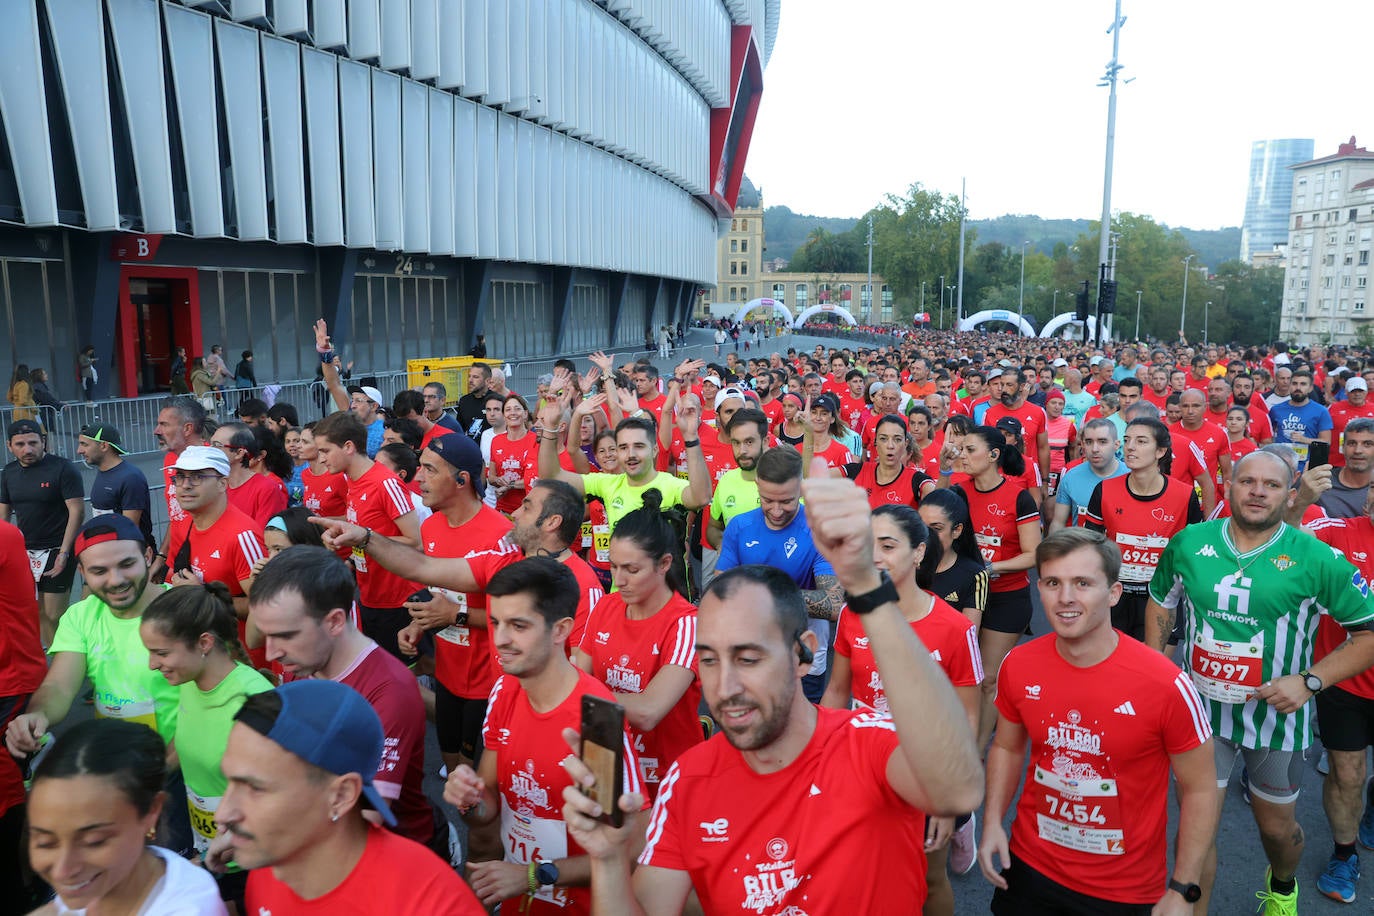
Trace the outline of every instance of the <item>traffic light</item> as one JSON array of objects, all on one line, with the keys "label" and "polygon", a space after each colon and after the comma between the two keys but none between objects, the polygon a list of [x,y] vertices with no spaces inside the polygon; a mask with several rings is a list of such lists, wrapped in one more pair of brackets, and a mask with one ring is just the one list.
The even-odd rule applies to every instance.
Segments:
[{"label": "traffic light", "polygon": [[1113,280],[1103,280],[1099,287],[1098,310],[1100,315],[1108,315],[1114,313],[1117,291],[1117,282]]},{"label": "traffic light", "polygon": [[1076,295],[1076,301],[1074,317],[1074,321],[1085,322],[1089,319],[1089,285],[1088,281],[1083,281],[1081,290]]}]

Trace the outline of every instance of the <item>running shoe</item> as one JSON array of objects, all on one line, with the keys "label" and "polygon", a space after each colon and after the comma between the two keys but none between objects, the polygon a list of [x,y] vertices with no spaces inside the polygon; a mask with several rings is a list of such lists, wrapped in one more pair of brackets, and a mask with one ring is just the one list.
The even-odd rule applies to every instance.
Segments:
[{"label": "running shoe", "polygon": [[948,859],[949,867],[952,873],[959,875],[967,874],[976,862],[977,849],[975,832],[976,822],[976,814],[971,814],[968,821],[961,827],[957,828],[952,835],[950,842],[950,851]]},{"label": "running shoe", "polygon": [[1257,916],[1298,916],[1297,902],[1298,898],[1298,889],[1296,882],[1293,891],[1288,894],[1278,894],[1270,888],[1271,868],[1266,868],[1265,889],[1255,895],[1261,902],[1259,907],[1256,911]]},{"label": "running shoe", "polygon": [[1357,854],[1344,861],[1334,856],[1328,862],[1323,873],[1316,879],[1316,886],[1322,894],[1332,899],[1345,903],[1351,903],[1355,901],[1357,884],[1360,877],[1359,858]]},{"label": "running shoe", "polygon": [[1358,828],[1358,837],[1360,844],[1369,849],[1374,849],[1374,795],[1370,795],[1374,788],[1374,775],[1366,780],[1364,788],[1366,803]]}]

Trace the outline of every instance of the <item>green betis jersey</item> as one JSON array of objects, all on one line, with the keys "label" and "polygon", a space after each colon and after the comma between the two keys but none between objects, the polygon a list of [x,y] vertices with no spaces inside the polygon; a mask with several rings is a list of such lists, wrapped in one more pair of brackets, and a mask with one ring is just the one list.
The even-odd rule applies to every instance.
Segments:
[{"label": "green betis jersey", "polygon": [[203,855],[215,834],[214,816],[227,784],[220,768],[234,716],[247,696],[272,690],[272,685],[261,673],[246,665],[238,663],[223,680],[209,691],[203,691],[192,681],[179,686],[179,703],[177,752],[187,791],[187,798],[196,847]]},{"label": "green betis jersey", "polygon": [[60,620],[49,653],[72,652],[84,655],[87,676],[93,684],[95,715],[130,720],[153,727],[168,742],[176,736],[178,693],[159,672],[149,668],[149,654],[139,635],[140,618],[119,619],[97,596],[92,595],[68,608]]},{"label": "green betis jersey", "polygon": [[1151,598],[1165,607],[1178,607],[1184,615],[1187,663],[1193,682],[1209,710],[1214,734],[1245,748],[1287,750],[1304,749],[1310,742],[1310,703],[1292,714],[1283,714],[1252,696],[1264,681],[1301,672],[1312,664],[1313,641],[1322,612],[1346,626],[1374,620],[1374,601],[1360,572],[1338,553],[1309,534],[1284,523],[1263,546],[1241,555],[1231,539],[1229,519],[1190,525],[1167,544],[1150,585]]},{"label": "green betis jersey", "polygon": [[663,494],[662,507],[666,509],[682,504],[682,496],[690,486],[688,480],[678,478],[668,472],[660,472],[648,483],[642,487],[631,486],[628,478],[622,474],[596,473],[583,475],[584,492],[589,496],[602,498],[610,527],[612,531],[624,515],[641,507],[644,492],[649,489],[659,490]]},{"label": "green betis jersey", "polygon": [[711,512],[713,517],[721,521],[722,527],[737,515],[759,507],[760,503],[756,481],[744,479],[742,470],[735,468],[724,473],[716,484],[711,504]]}]

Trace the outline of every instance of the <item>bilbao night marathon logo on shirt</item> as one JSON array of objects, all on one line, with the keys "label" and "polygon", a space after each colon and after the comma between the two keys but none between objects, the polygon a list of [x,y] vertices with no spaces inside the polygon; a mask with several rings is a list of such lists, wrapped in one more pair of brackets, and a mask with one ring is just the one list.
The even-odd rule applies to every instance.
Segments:
[{"label": "bilbao night marathon logo on shirt", "polygon": [[[763,913],[780,905],[789,893],[802,882],[795,874],[795,860],[790,857],[790,848],[786,840],[780,837],[775,837],[767,842],[764,847],[765,857],[752,863],[755,870],[754,874],[744,874],[742,878],[744,894],[742,909]],[[809,916],[805,911],[795,906],[790,906],[781,912],[787,916]]]}]

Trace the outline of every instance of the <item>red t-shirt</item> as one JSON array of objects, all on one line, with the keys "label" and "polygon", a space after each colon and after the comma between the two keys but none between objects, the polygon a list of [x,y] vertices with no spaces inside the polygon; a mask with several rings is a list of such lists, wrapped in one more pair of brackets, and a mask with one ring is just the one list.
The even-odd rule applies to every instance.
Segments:
[{"label": "red t-shirt", "polygon": [[[572,571],[578,583],[579,600],[575,613],[573,628],[567,641],[566,650],[569,656],[580,642],[592,610],[604,595],[604,589],[600,580],[590,566],[580,557],[574,553],[570,553],[560,561]],[[484,590],[491,579],[499,570],[525,558],[523,553],[519,551],[504,553],[494,550],[470,557],[468,561],[473,575],[480,589]],[[501,669],[498,658],[496,671]]]},{"label": "red t-shirt", "polygon": [[877,476],[878,470],[876,462],[865,462],[853,478],[857,484],[867,492],[870,507],[875,509],[883,505],[906,505],[917,508],[920,501],[920,490],[931,479],[929,475],[911,465],[905,465],[897,476],[890,483],[884,484],[880,483]]},{"label": "red t-shirt", "polygon": [[781,401],[775,397],[770,402],[760,404],[760,408],[768,419],[769,427],[770,431],[776,431],[778,427],[784,420],[784,415]]},{"label": "red t-shirt", "polygon": [[265,555],[265,547],[260,532],[262,526],[230,503],[218,520],[203,531],[191,524],[188,529],[191,569],[201,582],[220,582],[227,586],[233,598],[246,595],[239,582],[250,577],[253,564]]},{"label": "red t-shirt", "polygon": [[248,873],[246,892],[247,910],[252,913],[278,913],[296,916],[351,916],[387,912],[404,913],[408,916],[484,916],[485,911],[467,884],[441,859],[420,845],[377,826],[370,826],[363,855],[343,882],[327,893],[309,900],[303,899],[276,877],[271,867],[254,869]]},{"label": "red t-shirt", "polygon": [[163,473],[165,486],[164,493],[167,503],[169,524],[168,529],[168,546],[167,553],[169,572],[172,560],[177,556],[186,535],[186,530],[189,525],[189,517],[176,498],[176,490],[173,478],[177,472],[173,466],[180,455],[169,450],[164,457]]},{"label": "red t-shirt", "polygon": [[1082,669],[1065,662],[1056,647],[1056,636],[1048,635],[1013,648],[999,670],[996,703],[999,713],[1028,731],[1031,764],[1012,827],[1010,846],[1013,855],[1051,880],[1080,893],[1124,903],[1148,904],[1158,900],[1166,887],[1167,807],[1171,756],[1199,748],[1212,735],[1207,712],[1189,680],[1167,657],[1132,639],[1121,638],[1111,656],[1096,665]]},{"label": "red t-shirt", "polygon": [[[533,433],[527,431],[519,441],[512,441],[505,432],[492,437],[488,470],[489,477],[516,475],[522,480],[537,475],[538,439]],[[505,492],[497,500],[496,509],[501,512],[510,513],[520,506],[525,494],[523,490],[513,489]]]},{"label": "red t-shirt", "polygon": [[643,398],[638,398],[638,406],[643,409],[650,411],[653,415],[655,424],[657,425],[667,397],[660,392],[656,392],[652,397],[647,399]]},{"label": "red t-shirt", "polygon": [[1345,466],[1345,460],[1341,449],[1345,430],[1350,421],[1357,418],[1374,418],[1374,404],[1367,401],[1365,405],[1357,408],[1346,401],[1334,401],[1329,408],[1332,421],[1330,459],[1330,464],[1337,468]]},{"label": "red t-shirt", "polygon": [[871,712],[819,708],[814,732],[796,760],[777,773],[756,773],[721,734],[684,753],[665,778],[654,807],[640,864],[688,872],[705,912],[774,914],[849,912],[875,916],[906,916],[919,911],[926,896],[926,858],[923,851],[924,815],[901,798],[888,784],[885,767],[899,743],[891,718]]},{"label": "red t-shirt", "polygon": [[264,527],[270,518],[288,507],[289,498],[283,481],[274,475],[266,475],[254,473],[239,486],[229,488],[227,493],[230,504],[241,510],[256,522],[259,528]]},{"label": "red t-shirt", "polygon": [[[1233,470],[1244,455],[1257,450],[1258,446],[1252,438],[1243,438],[1238,441],[1230,442],[1228,433],[1228,449]],[[1216,479],[1217,486],[1221,487],[1222,483],[1219,472]]]},{"label": "red t-shirt", "polygon": [[1173,393],[1171,388],[1166,387],[1163,394],[1157,394],[1151,386],[1145,386],[1142,391],[1142,399],[1158,408],[1162,414],[1166,410],[1168,396]]},{"label": "red t-shirt", "polygon": [[693,672],[692,684],[658,725],[647,733],[629,727],[641,769],[641,778],[651,798],[656,794],[663,775],[682,752],[704,740],[698,715],[702,689],[696,675],[695,637],[696,629],[696,607],[674,592],[666,604],[652,616],[641,620],[628,619],[625,602],[618,592],[603,597],[594,608],[578,648],[592,659],[592,674],[615,693],[642,693],[662,669],[671,665]]},{"label": "red t-shirt", "polygon": [[862,398],[854,398],[847,390],[840,397],[840,420],[853,431],[861,431],[871,413],[869,407]]},{"label": "red t-shirt", "polygon": [[[48,670],[38,630],[38,609],[33,576],[30,568],[23,535],[15,525],[0,521],[0,698],[30,695],[40,686]],[[25,802],[25,789],[19,767],[9,753],[0,753],[0,815]],[[23,709],[17,706],[11,713],[18,715]],[[8,725],[8,721],[0,717],[0,726]]]},{"label": "red t-shirt", "polygon": [[[399,477],[382,465],[374,463],[368,471],[349,483],[345,516],[349,522],[373,529],[374,536],[399,536],[401,532],[396,520],[415,511],[413,501]],[[352,555],[362,605],[370,608],[385,609],[400,608],[407,598],[419,589],[418,585],[400,577],[378,564],[370,562],[362,550],[354,550]]]},{"label": "red t-shirt", "polygon": [[[945,673],[954,687],[981,685],[984,675],[978,643],[978,628],[973,622],[942,599],[933,595],[932,610],[923,618],[910,624],[913,630]],[[888,713],[888,703],[881,676],[878,670],[861,620],[845,606],[841,611],[837,626],[835,653],[849,659],[851,667],[850,694],[856,701],[880,713]]]},{"label": "red t-shirt", "polygon": [[1083,525],[1103,532],[1120,550],[1123,561],[1119,577],[1121,583],[1143,587],[1151,581],[1164,549],[1172,538],[1190,524],[1201,521],[1201,509],[1191,484],[1167,477],[1163,491],[1151,496],[1137,495],[1129,489],[1127,475],[1101,481],[1094,490],[1083,516]]},{"label": "red t-shirt", "polygon": [[[1342,552],[1346,559],[1356,566],[1367,581],[1374,572],[1374,525],[1367,516],[1349,518],[1321,518],[1310,524],[1304,518],[1304,527],[1324,543]],[[1327,614],[1321,614],[1314,644],[1313,662],[1320,661],[1347,639],[1348,632]],[[1335,685],[1350,693],[1368,700],[1374,700],[1374,667]]]},{"label": "red t-shirt", "polygon": [[399,659],[372,642],[346,670],[333,679],[353,688],[366,699],[380,718],[384,735],[384,749],[373,779],[376,787],[386,800],[397,820],[396,833],[420,843],[427,843],[432,839],[434,827],[433,810],[423,791],[426,720],[426,711],[415,677]]},{"label": "red t-shirt", "polygon": [[308,466],[302,470],[301,478],[304,489],[303,505],[317,516],[333,518],[344,518],[347,511],[348,477],[342,473],[332,473],[318,474]]},{"label": "red t-shirt", "polygon": [[983,425],[995,426],[998,419],[1009,416],[1019,420],[1023,428],[1023,440],[1029,453],[1028,460],[1034,457],[1038,434],[1046,430],[1047,416],[1042,408],[1027,401],[1017,408],[1011,410],[998,400],[992,404],[984,415]]},{"label": "red t-shirt", "polygon": [[[578,681],[568,697],[554,709],[544,713],[535,712],[518,678],[499,676],[491,692],[483,727],[484,753],[497,755],[497,789],[501,802],[501,830],[506,861],[521,865],[579,855],[585,852],[568,833],[562,817],[563,790],[572,784],[560,762],[570,753],[561,733],[564,728],[579,729],[581,718],[581,697],[586,694],[613,701],[610,691],[597,679],[577,669]],[[527,905],[523,894],[505,901],[501,910],[529,914],[590,913],[590,888],[546,886]],[[625,766],[623,777],[625,793],[642,792],[638,776],[639,768],[628,732],[623,741]]]},{"label": "red t-shirt", "polygon": [[[814,457],[824,459],[829,468],[837,468],[843,470],[846,464],[855,463],[857,459],[852,455],[844,444],[838,439],[832,438],[830,444],[823,450],[814,451]],[[804,443],[799,443],[794,447],[800,452],[804,452]]]},{"label": "red t-shirt", "polygon": [[[958,485],[969,505],[971,522],[974,527],[975,538],[984,560],[988,563],[1015,558],[1023,552],[1018,525],[1039,519],[1039,511],[1030,495],[1019,480],[1005,477],[1002,482],[986,492],[981,491],[971,482]],[[989,589],[993,593],[1008,592],[1028,587],[1027,571],[1002,573],[991,579]]]},{"label": "red t-shirt", "polygon": [[[1184,443],[1190,443],[1195,446],[1203,467],[1208,475],[1215,478],[1219,472],[1221,455],[1229,455],[1229,438],[1223,428],[1204,420],[1199,430],[1188,430],[1179,422],[1169,426],[1169,431],[1174,443],[1175,454],[1182,450]],[[1171,470],[1174,478],[1190,483],[1194,480],[1186,463],[1176,459]]]},{"label": "red t-shirt", "polygon": [[[481,699],[488,695],[499,671],[488,627],[455,624],[435,632],[435,676],[450,693],[466,699]],[[421,546],[428,556],[465,558],[471,563],[482,555],[509,558],[510,563],[521,558],[520,551],[505,538],[513,526],[507,517],[483,504],[474,517],[456,528],[441,514],[433,514],[421,524]],[[467,594],[430,586],[431,592],[440,593],[465,609],[470,619],[474,617],[485,622],[488,600],[482,589]]]}]

